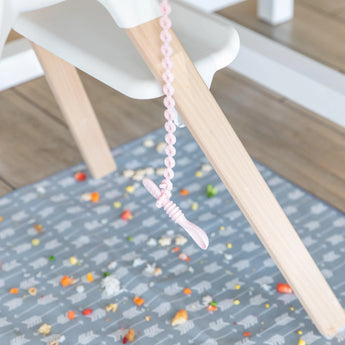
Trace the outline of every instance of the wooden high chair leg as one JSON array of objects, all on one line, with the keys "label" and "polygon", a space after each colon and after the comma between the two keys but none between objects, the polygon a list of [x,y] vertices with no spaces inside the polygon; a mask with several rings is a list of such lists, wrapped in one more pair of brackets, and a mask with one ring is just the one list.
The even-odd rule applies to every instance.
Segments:
[{"label": "wooden high chair leg", "polygon": [[45,73],[46,78],[79,149],[93,177],[98,178],[102,177],[116,169],[116,165],[96,116],[75,67],[46,50],[32,42],[32,45]]},{"label": "wooden high chair leg", "polygon": [[[172,45],[174,50],[173,58],[175,79],[174,83],[177,108],[183,120],[213,166],[219,176],[233,197],[294,292],[320,332],[327,337],[332,337],[345,326],[345,314],[343,309],[318,268],[251,159],[203,80],[177,38],[173,35]],[[129,36],[153,73],[160,82],[162,70],[160,48],[161,44],[159,36],[161,30],[158,19],[127,30]]]}]

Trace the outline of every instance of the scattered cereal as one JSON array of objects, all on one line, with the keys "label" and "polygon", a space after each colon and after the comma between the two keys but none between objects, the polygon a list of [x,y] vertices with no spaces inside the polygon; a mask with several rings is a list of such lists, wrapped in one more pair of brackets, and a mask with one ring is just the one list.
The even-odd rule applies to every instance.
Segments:
[{"label": "scattered cereal", "polygon": [[299,331],[298,329],[297,334],[302,335],[303,333],[300,329]]},{"label": "scattered cereal", "polygon": [[166,145],[166,144],[165,142],[161,142],[157,144],[156,147],[156,151],[159,153],[163,153],[165,149]]},{"label": "scattered cereal", "polygon": [[293,292],[291,288],[288,284],[284,283],[278,283],[277,286],[277,292],[281,293],[282,294],[292,294]]},{"label": "scattered cereal", "polygon": [[87,176],[85,172],[76,172],[74,176],[75,180],[81,182],[86,180]]},{"label": "scattered cereal", "polygon": [[91,199],[91,193],[83,193],[81,196],[81,200],[84,201],[90,201]]},{"label": "scattered cereal", "polygon": [[181,309],[183,310],[178,311],[173,319],[171,323],[172,326],[175,326],[183,324],[188,320],[188,314],[186,310],[185,309]]},{"label": "scattered cereal", "polygon": [[171,244],[171,238],[166,236],[164,236],[160,238],[158,242],[160,244],[158,245],[165,246],[170,246]]},{"label": "scattered cereal", "polygon": [[201,168],[202,170],[203,171],[208,172],[212,170],[212,166],[209,164],[203,164]]},{"label": "scattered cereal", "polygon": [[136,296],[133,300],[133,301],[136,305],[141,306],[144,302],[145,300],[144,299],[139,297],[140,296]]},{"label": "scattered cereal", "polygon": [[45,323],[46,324],[41,325],[39,329],[38,328],[38,332],[44,335],[44,336],[49,334],[51,331],[51,326]]},{"label": "scattered cereal", "polygon": [[116,312],[118,308],[118,304],[117,303],[113,303],[109,305],[105,308],[107,312]]},{"label": "scattered cereal", "polygon": [[240,304],[240,300],[236,299],[236,301],[235,299],[233,303],[235,304],[233,305],[239,305]]},{"label": "scattered cereal", "polygon": [[91,308],[89,308],[82,311],[83,316],[84,315],[90,315],[93,311],[93,309]]},{"label": "scattered cereal", "polygon": [[90,273],[87,273],[87,279],[89,282],[93,282],[94,279],[92,273],[88,272]]},{"label": "scattered cereal", "polygon": [[113,204],[114,208],[120,208],[122,206],[121,202],[114,202]]},{"label": "scattered cereal", "polygon": [[172,250],[173,253],[175,253],[179,251],[181,249],[178,247],[174,247]]},{"label": "scattered cereal", "polygon": [[294,311],[294,307],[290,307],[290,310],[293,311]]},{"label": "scattered cereal", "polygon": [[184,245],[187,241],[187,238],[181,235],[177,235],[175,239],[175,244],[179,246],[180,246]]},{"label": "scattered cereal", "polygon": [[131,328],[128,332],[123,339],[123,344],[127,344],[125,343],[130,342],[134,341],[135,337],[135,332],[133,328]]},{"label": "scattered cereal", "polygon": [[36,238],[32,240],[32,245],[34,246],[38,246],[40,244],[40,240]]},{"label": "scattered cereal", "polygon": [[121,218],[123,220],[131,220],[133,217],[131,212],[129,211],[131,210],[126,210],[122,213]]},{"label": "scattered cereal", "polygon": [[159,168],[157,169],[156,170],[156,174],[159,176],[163,176],[164,174],[165,168]]},{"label": "scattered cereal", "polygon": [[200,171],[197,171],[195,174],[196,177],[201,178],[203,175],[204,174]]},{"label": "scattered cereal", "polygon": [[270,306],[267,302],[265,305],[266,308],[269,308]]},{"label": "scattered cereal", "polygon": [[306,342],[302,339],[300,339],[298,343],[298,345],[306,345]]},{"label": "scattered cereal", "polygon": [[191,209],[194,211],[198,210],[199,206],[200,205],[196,202],[193,202],[191,206]]},{"label": "scattered cereal", "polygon": [[124,170],[123,172],[123,176],[127,178],[131,178],[133,177],[135,172],[133,170],[127,169],[129,170]]},{"label": "scattered cereal", "polygon": [[59,342],[56,340],[52,341],[48,344],[51,345],[59,345]]},{"label": "scattered cereal", "polygon": [[49,255],[49,261],[52,261],[50,262],[55,261],[55,256],[51,255],[50,257]]},{"label": "scattered cereal", "polygon": [[61,281],[60,282],[63,287],[67,287],[73,283],[73,279],[66,275],[61,279]]},{"label": "scattered cereal", "polygon": [[154,276],[160,276],[162,273],[162,269],[158,267],[154,269]]},{"label": "scattered cereal", "polygon": [[218,189],[211,184],[209,184],[208,186],[207,184],[206,191],[206,196],[209,198],[211,198],[218,194]]},{"label": "scattered cereal", "polygon": [[231,243],[227,243],[227,248],[230,249],[232,248],[232,244]]},{"label": "scattered cereal", "polygon": [[210,311],[217,311],[217,306],[211,305],[211,304],[207,306],[207,310]]},{"label": "scattered cereal", "polygon": [[37,288],[36,287],[32,287],[28,289],[28,293],[32,296],[36,296],[37,292]]},{"label": "scattered cereal", "polygon": [[91,200],[94,204],[95,203],[99,202],[100,198],[100,194],[97,192],[92,192],[91,195]]},{"label": "scattered cereal", "polygon": [[126,192],[129,193],[133,193],[135,189],[133,185],[130,185],[126,187]]},{"label": "scattered cereal", "polygon": [[103,274],[104,277],[106,277],[110,275],[110,272],[109,271],[105,271]]},{"label": "scattered cereal", "polygon": [[182,196],[186,196],[189,195],[189,191],[186,189],[182,189],[181,188],[180,193]]},{"label": "scattered cereal", "polygon": [[3,221],[3,217],[0,216],[0,222]]},{"label": "scattered cereal", "polygon": [[151,319],[151,317],[149,316],[145,316],[145,320],[148,321],[152,320]]},{"label": "scattered cereal", "polygon": [[150,139],[146,139],[143,143],[143,146],[149,148],[154,146],[154,141]]},{"label": "scattered cereal", "polygon": [[9,291],[10,294],[18,294],[19,292],[18,288],[11,288]]},{"label": "scattered cereal", "polygon": [[248,337],[252,335],[251,334],[250,332],[245,332],[243,333],[244,337]]},{"label": "scattered cereal", "polygon": [[33,227],[40,235],[43,231],[43,226],[40,224],[34,224]]},{"label": "scattered cereal", "polygon": [[73,320],[75,317],[75,312],[73,311],[68,311],[67,316],[68,319]]},{"label": "scattered cereal", "polygon": [[242,287],[238,284],[236,284],[235,287],[236,290],[238,290]]},{"label": "scattered cereal", "polygon": [[220,230],[222,231],[226,229],[225,228],[224,226],[220,226]]},{"label": "scattered cereal", "polygon": [[133,239],[133,237],[132,236],[128,236],[127,239],[127,241],[132,241]]},{"label": "scattered cereal", "polygon": [[189,288],[185,288],[183,292],[185,293],[183,294],[189,295],[193,294],[192,293],[191,289]]},{"label": "scattered cereal", "polygon": [[76,265],[78,262],[77,258],[73,256],[71,257],[70,258],[70,264],[72,265]]},{"label": "scattered cereal", "polygon": [[188,255],[182,252],[183,253],[180,253],[178,257],[179,257],[180,260],[185,261],[190,261],[190,259]]}]

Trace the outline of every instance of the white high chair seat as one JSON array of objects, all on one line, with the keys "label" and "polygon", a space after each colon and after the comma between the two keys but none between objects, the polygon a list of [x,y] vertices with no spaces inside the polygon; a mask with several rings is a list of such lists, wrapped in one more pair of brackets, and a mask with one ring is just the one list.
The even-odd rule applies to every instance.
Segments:
[{"label": "white high chair seat", "polygon": [[[161,87],[155,79],[135,48],[124,30],[117,26],[110,14],[101,4],[94,0],[68,0],[55,5],[28,12],[22,13],[16,21],[14,27],[16,31],[35,43],[120,92],[130,97],[140,99],[149,99],[158,97],[162,95]],[[173,28],[207,85],[211,84],[213,76],[216,71],[229,65],[237,55],[239,48],[239,39],[237,33],[233,27],[216,16],[202,13],[174,1],[172,14]]]}]

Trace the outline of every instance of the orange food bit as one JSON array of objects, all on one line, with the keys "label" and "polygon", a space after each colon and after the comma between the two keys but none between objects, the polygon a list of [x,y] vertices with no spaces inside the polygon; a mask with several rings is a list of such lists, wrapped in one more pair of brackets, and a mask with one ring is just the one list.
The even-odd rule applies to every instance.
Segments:
[{"label": "orange food bit", "polygon": [[131,212],[129,211],[131,210],[126,210],[122,213],[121,218],[123,220],[131,220],[133,217]]},{"label": "orange food bit", "polygon": [[126,344],[128,342],[132,342],[135,338],[135,332],[133,328],[131,329],[130,329],[123,339],[123,344]]},{"label": "orange food bit", "polygon": [[180,193],[182,196],[186,196],[189,195],[189,191],[186,189],[182,189],[181,191],[180,189]]},{"label": "orange food bit", "polygon": [[87,279],[89,282],[93,282],[94,279],[92,273],[88,272],[90,273],[87,273]]},{"label": "orange food bit", "polygon": [[109,318],[106,318],[105,321],[108,322],[109,320]]},{"label": "orange food bit", "polygon": [[43,232],[43,228],[41,224],[37,224],[33,225],[33,227],[37,232],[41,234]]},{"label": "orange food bit", "polygon": [[9,291],[10,294],[18,294],[19,292],[18,288],[11,288]]},{"label": "orange food bit", "polygon": [[178,311],[173,319],[171,323],[172,326],[175,326],[180,325],[184,323],[188,320],[188,314],[186,310],[185,309],[181,309],[183,310]]},{"label": "orange food bit", "polygon": [[183,292],[184,292],[184,294],[188,295],[192,294],[192,292],[190,288],[185,288]]},{"label": "orange food bit", "polygon": [[211,305],[211,304],[207,306],[207,310],[210,311],[217,311],[217,306]]},{"label": "orange food bit", "polygon": [[190,261],[190,260],[189,256],[184,253],[180,253],[178,257],[179,257],[180,260],[185,261]]},{"label": "orange food bit", "polygon": [[73,320],[75,317],[75,312],[73,311],[68,311],[67,316],[68,319]]},{"label": "orange food bit", "polygon": [[293,294],[293,292],[290,286],[288,285],[290,284],[282,283],[278,283],[277,286],[277,292],[281,293],[282,294]]},{"label": "orange food bit", "polygon": [[246,337],[252,336],[251,335],[251,333],[249,332],[245,332],[242,334]]},{"label": "orange food bit", "polygon": [[96,203],[99,202],[100,198],[100,194],[97,192],[92,192],[90,196],[92,202]]},{"label": "orange food bit", "polygon": [[136,305],[141,306],[145,301],[144,299],[139,297],[140,296],[136,296],[133,300],[133,301]]},{"label": "orange food bit", "polygon": [[179,251],[181,249],[179,247],[175,247],[172,249],[172,253],[173,251],[174,253]]},{"label": "orange food bit", "polygon": [[72,284],[72,280],[73,281],[69,276],[65,275],[61,280],[60,282],[63,287],[67,287]]}]

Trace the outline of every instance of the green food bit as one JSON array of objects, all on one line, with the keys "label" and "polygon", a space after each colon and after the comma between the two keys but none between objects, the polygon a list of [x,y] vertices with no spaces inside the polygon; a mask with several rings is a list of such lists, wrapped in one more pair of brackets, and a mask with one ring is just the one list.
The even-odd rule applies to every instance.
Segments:
[{"label": "green food bit", "polygon": [[131,236],[127,237],[128,242],[129,241],[132,241],[134,239],[132,238],[134,237]]},{"label": "green food bit", "polygon": [[111,274],[107,271],[105,272],[104,273],[104,277],[106,277],[110,275]]},{"label": "green food bit", "polygon": [[53,255],[49,257],[49,261],[55,261],[55,255],[54,257]]},{"label": "green food bit", "polygon": [[206,191],[206,196],[210,198],[215,196],[218,192],[218,189],[214,187],[212,186],[214,185],[209,184],[208,186],[207,184]]},{"label": "green food bit", "polygon": [[215,306],[216,307],[217,306],[217,302],[216,301],[212,301],[210,304],[211,306]]}]

